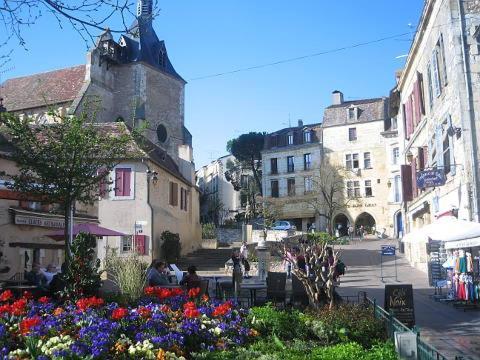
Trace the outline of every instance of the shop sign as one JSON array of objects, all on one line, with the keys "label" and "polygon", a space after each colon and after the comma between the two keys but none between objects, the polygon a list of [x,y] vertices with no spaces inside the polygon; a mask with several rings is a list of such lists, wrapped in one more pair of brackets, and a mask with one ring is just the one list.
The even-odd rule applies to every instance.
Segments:
[{"label": "shop sign", "polygon": [[14,220],[16,225],[24,225],[44,227],[53,228],[64,228],[64,220],[60,219],[49,218],[37,217],[30,216],[16,215]]},{"label": "shop sign", "polygon": [[396,250],[395,246],[387,245],[382,245],[381,248],[381,254],[384,256],[395,256],[395,252]]},{"label": "shop sign", "polygon": [[426,170],[417,172],[416,177],[417,184],[418,188],[422,188],[442,186],[446,183],[446,177],[444,173],[443,169],[432,169],[430,170]]},{"label": "shop sign", "polygon": [[385,305],[384,307],[387,312],[392,312],[393,316],[399,320],[402,323],[411,329],[415,324],[414,308],[413,297],[413,289],[411,284],[406,285],[385,285]]}]

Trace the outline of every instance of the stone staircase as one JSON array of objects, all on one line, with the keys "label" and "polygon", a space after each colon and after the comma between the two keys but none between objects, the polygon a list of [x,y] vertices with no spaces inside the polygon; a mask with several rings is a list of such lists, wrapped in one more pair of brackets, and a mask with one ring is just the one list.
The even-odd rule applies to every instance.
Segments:
[{"label": "stone staircase", "polygon": [[178,262],[177,265],[182,271],[186,271],[189,265],[195,265],[200,273],[209,272],[209,273],[214,272],[224,273],[225,262],[230,259],[232,252],[236,247],[224,247],[226,248],[210,249],[199,249],[185,256],[182,256]]}]

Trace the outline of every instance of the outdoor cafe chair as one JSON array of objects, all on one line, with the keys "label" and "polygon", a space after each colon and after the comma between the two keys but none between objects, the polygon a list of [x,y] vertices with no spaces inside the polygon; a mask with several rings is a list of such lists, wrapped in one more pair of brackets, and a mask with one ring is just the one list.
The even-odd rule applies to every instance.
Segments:
[{"label": "outdoor cafe chair", "polygon": [[272,301],[275,303],[280,302],[286,303],[286,277],[287,277],[286,273],[268,272],[267,279],[266,278],[267,286],[267,300]]}]

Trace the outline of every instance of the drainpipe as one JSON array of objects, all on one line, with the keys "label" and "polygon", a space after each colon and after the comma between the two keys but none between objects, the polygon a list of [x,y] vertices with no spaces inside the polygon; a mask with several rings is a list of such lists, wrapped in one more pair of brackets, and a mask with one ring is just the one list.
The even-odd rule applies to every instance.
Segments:
[{"label": "drainpipe", "polygon": [[[148,173],[147,176],[147,205],[149,206],[151,213],[150,225],[151,227],[151,241],[152,253],[151,255],[153,260],[154,258],[154,213],[153,208],[150,202],[150,179]],[[142,158],[141,161],[147,168],[149,171],[150,169],[144,158]]]},{"label": "drainpipe", "polygon": [[[460,20],[461,47],[462,53],[462,60],[467,98],[467,110],[469,119],[470,131],[469,139],[471,150],[466,152],[470,153],[470,160],[471,164],[470,168],[473,185],[472,187],[473,207],[471,217],[474,221],[478,222],[480,220],[479,209],[480,207],[478,195],[479,186],[476,165],[478,162],[476,135],[475,126],[475,117],[474,112],[471,80],[469,63],[466,54],[467,50],[465,40],[465,35],[464,30],[465,26],[463,6],[461,0],[457,0],[457,3]],[[464,123],[463,116],[462,118],[462,123]]]}]

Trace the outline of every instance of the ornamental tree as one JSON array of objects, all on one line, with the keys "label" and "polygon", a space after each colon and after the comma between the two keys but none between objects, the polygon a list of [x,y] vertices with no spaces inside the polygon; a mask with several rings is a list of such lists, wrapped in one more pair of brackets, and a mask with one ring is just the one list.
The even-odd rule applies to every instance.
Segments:
[{"label": "ornamental tree", "polygon": [[240,163],[244,163],[245,167],[251,169],[254,178],[260,194],[262,196],[261,171],[261,151],[263,150],[265,133],[255,132],[249,132],[251,133],[241,135],[237,138],[229,140],[227,144],[227,151],[233,155]]},{"label": "ornamental tree", "polygon": [[9,113],[0,113],[0,130],[11,143],[14,149],[10,159],[16,163],[17,173],[6,174],[10,181],[7,186],[11,189],[31,198],[39,199],[49,204],[61,204],[65,222],[65,258],[67,265],[70,257],[69,224],[75,203],[92,204],[98,199],[101,189],[100,185],[108,173],[123,159],[134,156],[133,151],[129,151],[134,135],[121,123],[113,125],[103,125],[95,123],[95,115],[85,113],[64,116],[51,111],[49,115],[53,121],[49,123],[36,123],[29,117],[22,118]]}]

